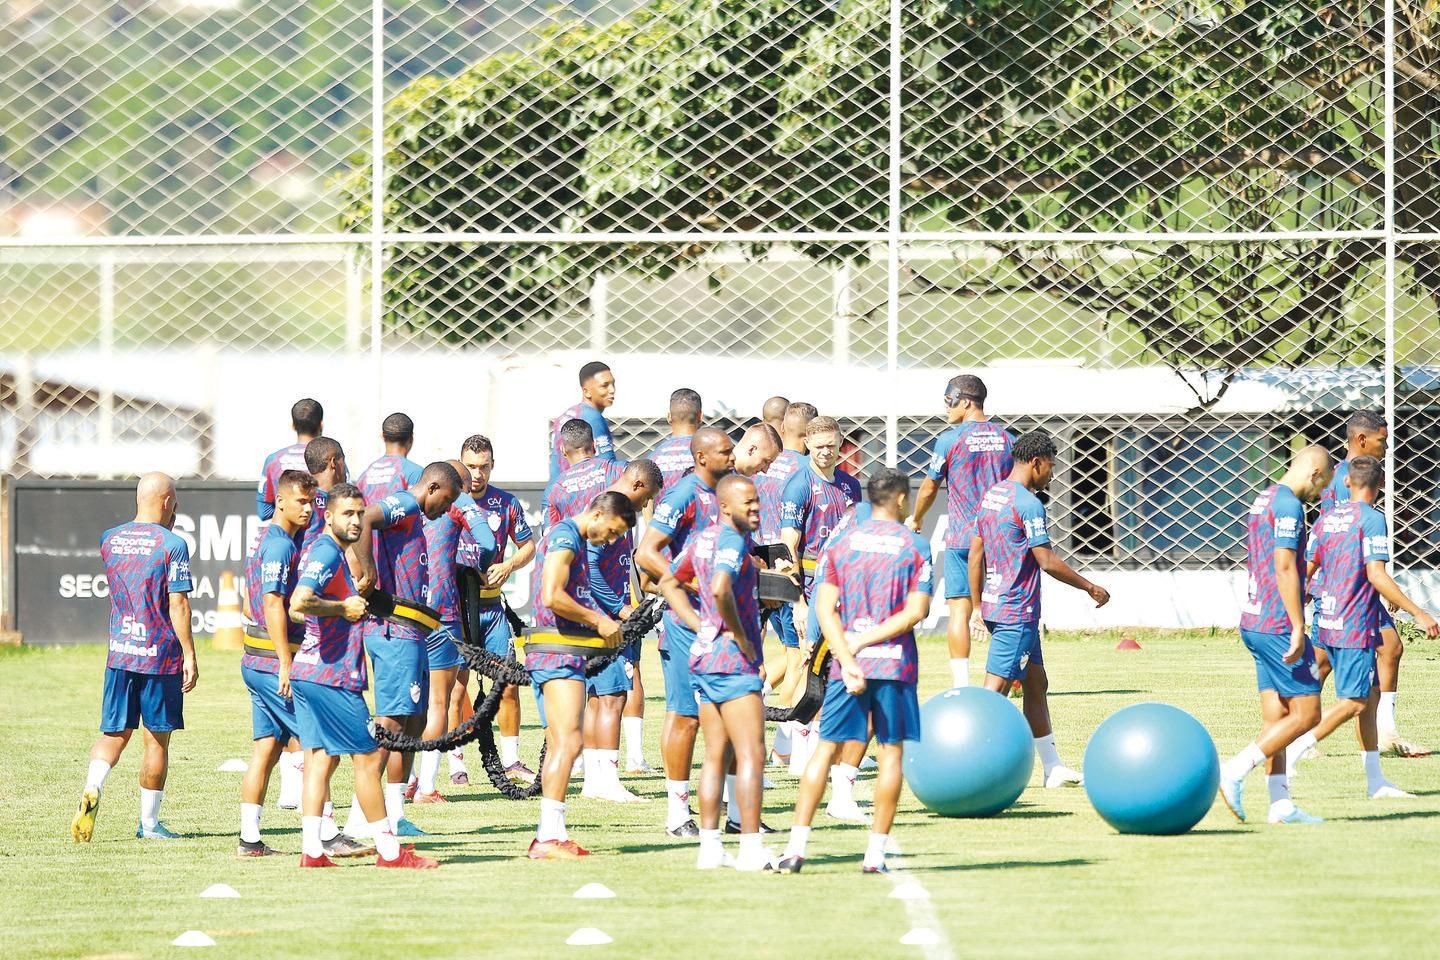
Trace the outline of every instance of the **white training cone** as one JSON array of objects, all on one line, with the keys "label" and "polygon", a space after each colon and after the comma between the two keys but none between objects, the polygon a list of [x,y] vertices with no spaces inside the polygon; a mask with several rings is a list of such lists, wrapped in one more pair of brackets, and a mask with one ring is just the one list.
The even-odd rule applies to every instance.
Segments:
[{"label": "white training cone", "polygon": [[615,893],[607,887],[602,884],[592,882],[585,885],[575,892],[573,896],[576,899],[606,899],[615,897]]},{"label": "white training cone", "polygon": [[215,945],[215,941],[202,931],[192,930],[183,933],[172,941],[172,945],[184,947],[206,947]]},{"label": "white training cone", "polygon": [[612,943],[612,938],[597,928],[586,927],[578,929],[566,940],[566,944],[574,946],[581,945],[600,945]]},{"label": "white training cone", "polygon": [[232,758],[221,764],[217,769],[218,772],[235,773],[244,773],[248,768],[248,764],[244,760],[236,758]]},{"label": "white training cone", "polygon": [[898,884],[889,894],[890,898],[902,900],[926,900],[930,898],[929,892],[918,883],[911,881]]},{"label": "white training cone", "polygon": [[206,888],[199,896],[202,898],[238,898],[241,896],[234,888],[222,883],[217,883]]},{"label": "white training cone", "polygon": [[899,942],[903,945],[918,946],[932,946],[941,942],[937,932],[927,928],[914,928],[902,937]]}]

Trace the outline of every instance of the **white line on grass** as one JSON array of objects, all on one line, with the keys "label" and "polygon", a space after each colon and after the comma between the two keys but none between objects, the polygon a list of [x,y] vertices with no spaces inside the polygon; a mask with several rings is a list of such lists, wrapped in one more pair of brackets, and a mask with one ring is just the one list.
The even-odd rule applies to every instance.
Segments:
[{"label": "white line on grass", "polygon": [[905,886],[917,889],[923,896],[910,895],[901,897],[912,926],[912,933],[918,930],[928,930],[934,934],[933,938],[923,938],[916,944],[922,947],[924,956],[929,960],[954,960],[955,954],[933,906],[928,892],[921,883],[906,871],[901,864],[903,852],[893,838],[888,842],[894,855],[887,861],[890,868],[888,876],[895,889]]}]

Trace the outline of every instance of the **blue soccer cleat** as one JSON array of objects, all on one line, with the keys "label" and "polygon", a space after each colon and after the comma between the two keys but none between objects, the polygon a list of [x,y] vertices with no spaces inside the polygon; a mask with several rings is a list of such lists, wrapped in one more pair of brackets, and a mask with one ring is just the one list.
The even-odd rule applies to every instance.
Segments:
[{"label": "blue soccer cleat", "polygon": [[180,839],[181,835],[173,832],[162,822],[157,821],[154,827],[147,828],[142,825],[138,827],[135,835],[137,839],[154,840],[167,840]]},{"label": "blue soccer cleat", "polygon": [[1290,810],[1283,815],[1271,814],[1268,818],[1268,822],[1272,824],[1318,824],[1324,822],[1323,818],[1306,813],[1297,807],[1291,806]]},{"label": "blue soccer cleat", "polygon": [[422,837],[430,835],[407,819],[402,817],[397,823],[395,833],[397,837]]},{"label": "blue soccer cleat", "polygon": [[1243,797],[1244,783],[1243,779],[1228,780],[1222,777],[1219,786],[1219,792],[1222,800],[1238,821],[1244,823],[1246,819],[1243,807]]}]

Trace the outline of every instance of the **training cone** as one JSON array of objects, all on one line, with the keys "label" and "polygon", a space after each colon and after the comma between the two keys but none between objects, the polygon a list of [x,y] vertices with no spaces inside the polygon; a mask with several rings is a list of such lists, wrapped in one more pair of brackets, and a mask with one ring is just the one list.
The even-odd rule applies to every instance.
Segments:
[{"label": "training cone", "polygon": [[1115,649],[1121,651],[1138,651],[1142,649],[1138,643],[1133,637],[1126,635],[1120,641]]},{"label": "training cone", "polygon": [[236,773],[243,773],[247,771],[248,765],[246,761],[238,758],[233,758],[225,761],[216,768],[217,772]]},{"label": "training cone", "polygon": [[615,893],[603,884],[591,882],[581,887],[573,896],[576,899],[606,899],[615,897]]},{"label": "training cone", "polygon": [[200,893],[200,898],[239,898],[240,894],[234,888],[222,883],[218,883],[210,886]]},{"label": "training cone", "polygon": [[212,641],[216,649],[231,650],[242,650],[244,645],[244,631],[240,597],[237,585],[237,579],[232,571],[226,570],[221,573],[219,583],[216,626]]},{"label": "training cone", "polygon": [[613,939],[602,931],[596,928],[587,927],[576,930],[566,941],[566,945],[600,945],[612,943]]},{"label": "training cone", "polygon": [[188,947],[204,947],[215,946],[215,941],[202,931],[190,930],[181,934],[171,942],[173,946]]}]

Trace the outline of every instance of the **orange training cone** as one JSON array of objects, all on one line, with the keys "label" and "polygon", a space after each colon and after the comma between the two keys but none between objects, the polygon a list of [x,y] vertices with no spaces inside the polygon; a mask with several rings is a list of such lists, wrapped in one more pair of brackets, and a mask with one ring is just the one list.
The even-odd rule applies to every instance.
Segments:
[{"label": "orange training cone", "polygon": [[1142,649],[1136,640],[1131,636],[1125,635],[1117,645],[1116,650],[1125,651],[1137,651]]},{"label": "orange training cone", "polygon": [[244,645],[244,634],[242,613],[236,577],[233,572],[226,570],[221,573],[219,584],[216,627],[213,638],[213,644],[217,649],[232,650],[241,650]]}]

